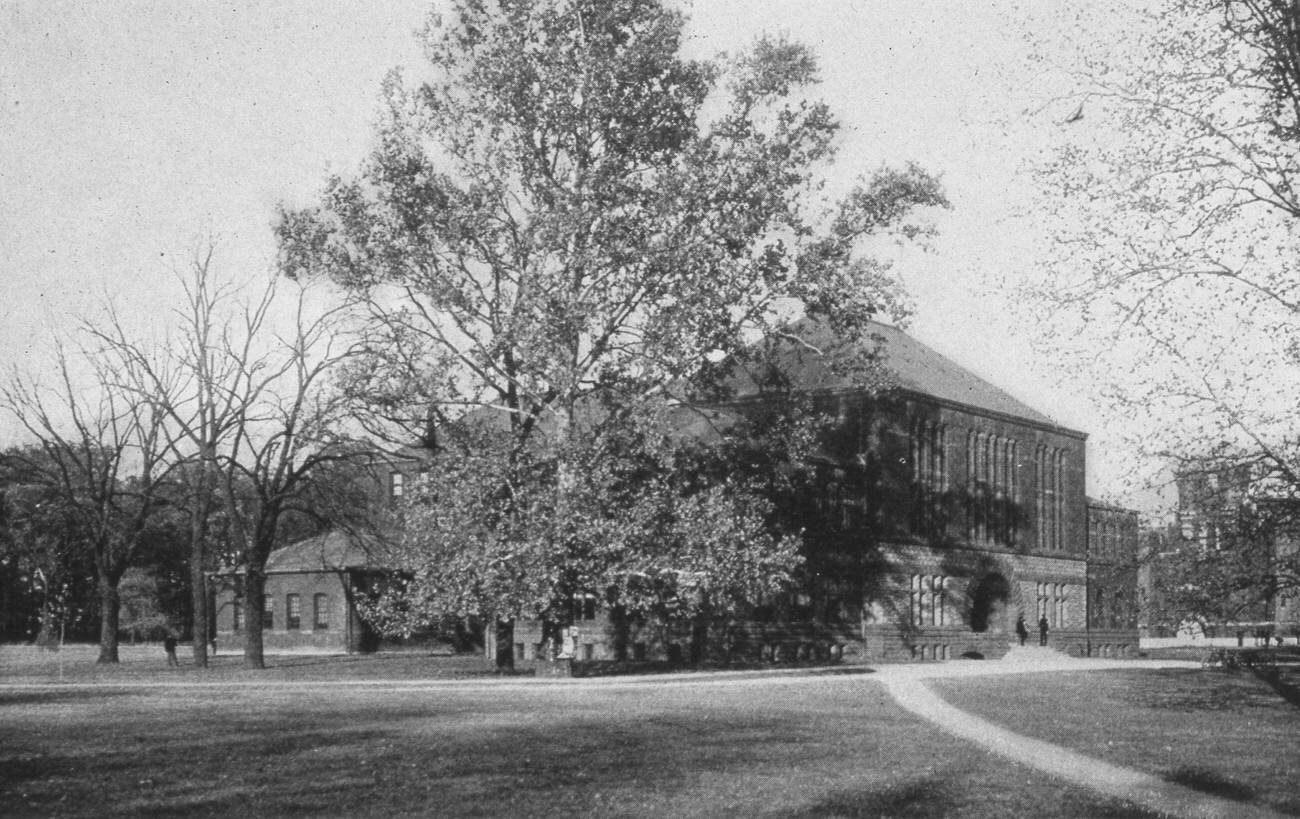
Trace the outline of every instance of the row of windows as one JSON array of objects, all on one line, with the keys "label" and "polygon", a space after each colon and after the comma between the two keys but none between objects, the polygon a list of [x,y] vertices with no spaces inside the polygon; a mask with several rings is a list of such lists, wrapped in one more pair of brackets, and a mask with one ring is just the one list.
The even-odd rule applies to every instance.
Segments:
[{"label": "row of windows", "polygon": [[[313,630],[326,630],[330,628],[331,614],[331,600],[329,594],[317,593],[312,597],[313,611],[312,624]],[[284,630],[300,630],[302,626],[302,607],[301,594],[291,593],[284,597]],[[263,630],[273,630],[275,626],[275,598],[271,595],[264,595],[261,616]],[[233,629],[240,632],[244,627],[244,614],[242,601],[236,600],[233,604]]]},{"label": "row of windows", "polygon": [[1101,628],[1123,628],[1129,619],[1128,604],[1122,589],[1115,592],[1112,597],[1105,588],[1100,587],[1095,590],[1093,603],[1092,618],[1093,624]]},{"label": "row of windows", "polygon": [[[973,542],[991,542],[1010,547],[1016,546],[1022,518],[1018,441],[970,429],[966,434],[965,447],[966,500],[965,511],[967,539]],[[945,498],[952,488],[948,457],[949,435],[946,427],[922,418],[913,420],[909,433],[913,499],[911,524],[916,533],[932,535],[940,533],[947,527],[944,515]],[[1057,550],[1064,548],[1064,489],[1065,449],[1038,446],[1035,451],[1035,468],[1037,543],[1042,549]]]},{"label": "row of windows", "polygon": [[928,645],[913,645],[911,648],[912,658],[915,660],[946,660],[950,659],[949,646],[945,644],[930,644]]},{"label": "row of windows", "polygon": [[1126,527],[1123,519],[1117,516],[1102,513],[1090,518],[1089,549],[1094,555],[1113,556],[1125,554],[1127,550],[1123,548],[1126,529],[1132,532],[1132,527]]},{"label": "row of windows", "polygon": [[825,491],[814,499],[821,518],[833,526],[845,529],[850,529],[858,525],[861,506],[857,498],[838,481],[832,480],[825,485]]},{"label": "row of windows", "polygon": [[910,436],[911,454],[914,474],[913,491],[913,530],[919,533],[935,534],[943,529],[945,523],[942,513],[942,500],[949,487],[949,477],[947,457],[947,428],[920,418],[913,423]]},{"label": "row of windows", "polygon": [[1037,586],[1037,611],[1039,618],[1046,618],[1052,628],[1060,627],[1067,622],[1068,604],[1070,595],[1069,586],[1065,584],[1047,583],[1039,582]]},{"label": "row of windows", "polygon": [[1035,455],[1035,468],[1038,491],[1036,498],[1037,541],[1040,547],[1049,550],[1059,550],[1064,548],[1064,478],[1065,450],[1038,446]]},{"label": "row of windows", "polygon": [[968,480],[967,534],[971,541],[990,541],[1010,546],[1015,546],[1017,530],[1015,508],[1019,493],[1017,464],[1018,446],[1016,441],[971,430],[967,435],[966,448],[966,464]]},{"label": "row of windows", "polygon": [[910,586],[910,613],[911,623],[916,626],[940,626],[949,624],[951,618],[948,608],[948,596],[949,578],[941,576],[912,575]]}]

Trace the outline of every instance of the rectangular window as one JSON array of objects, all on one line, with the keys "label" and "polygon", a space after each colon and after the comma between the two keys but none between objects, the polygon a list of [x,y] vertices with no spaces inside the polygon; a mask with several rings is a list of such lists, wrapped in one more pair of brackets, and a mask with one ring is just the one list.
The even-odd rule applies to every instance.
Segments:
[{"label": "rectangular window", "polygon": [[269,595],[263,595],[262,626],[264,630],[273,630],[274,626],[274,615],[273,598]]},{"label": "rectangular window", "polygon": [[397,471],[390,473],[390,497],[393,499],[401,499],[404,495],[404,473]]},{"label": "rectangular window", "polygon": [[912,623],[917,626],[941,626],[947,624],[947,600],[948,578],[941,576],[925,576],[915,575],[911,577],[910,608]]},{"label": "rectangular window", "polygon": [[291,630],[298,630],[301,626],[301,607],[300,594],[292,593],[286,596],[286,629]]},{"label": "rectangular window", "polygon": [[314,595],[313,602],[314,611],[313,626],[315,630],[325,630],[329,628],[330,620],[330,615],[329,598],[327,594],[319,593]]}]

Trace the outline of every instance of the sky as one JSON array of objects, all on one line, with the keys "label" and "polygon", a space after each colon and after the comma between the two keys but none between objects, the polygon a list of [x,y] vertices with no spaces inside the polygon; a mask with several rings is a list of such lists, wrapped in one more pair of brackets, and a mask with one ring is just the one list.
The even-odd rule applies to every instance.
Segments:
[{"label": "sky", "polygon": [[[218,240],[218,264],[230,274],[252,278],[271,270],[275,249],[271,229],[277,204],[306,205],[320,190],[327,173],[351,173],[370,148],[381,80],[396,65],[418,71],[423,62],[414,34],[433,6],[426,0],[367,2],[49,2],[0,0],[0,363],[32,367],[49,351],[50,333],[112,298],[131,320],[148,326],[174,296],[174,273],[210,235]],[[919,339],[1066,426],[1089,432],[1089,494],[1115,499],[1122,476],[1111,433],[1117,419],[1103,418],[1085,399],[1092,386],[1072,380],[1036,356],[995,283],[1042,252],[1042,241],[1018,215],[1033,193],[1022,166],[1048,142],[1070,104],[1023,90],[1035,86],[1020,31],[1053,25],[1067,5],[1051,1],[1023,7],[1012,0],[963,4],[925,0],[694,0],[687,49],[694,57],[739,50],[765,31],[813,45],[821,60],[822,96],[844,122],[836,171],[848,177],[911,160],[942,176],[953,208],[939,217],[940,235],[930,253],[905,248],[889,251],[917,306],[909,330]],[[0,445],[13,441],[13,424],[0,419]]]}]

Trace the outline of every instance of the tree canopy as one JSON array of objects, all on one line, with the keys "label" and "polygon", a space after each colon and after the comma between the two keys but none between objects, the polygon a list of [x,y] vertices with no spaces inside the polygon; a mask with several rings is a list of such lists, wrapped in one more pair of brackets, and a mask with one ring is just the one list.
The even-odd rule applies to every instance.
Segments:
[{"label": "tree canopy", "polygon": [[1063,355],[1092,376],[1113,415],[1124,420],[1133,451],[1174,463],[1165,476],[1189,470],[1246,468],[1248,495],[1275,510],[1300,498],[1300,441],[1292,411],[1300,397],[1300,61],[1300,7],[1292,0],[1167,0],[1144,12],[1127,11],[1118,37],[1078,47],[1078,31],[1070,40],[1077,59],[1053,48],[1039,54],[1040,65],[1063,74],[1074,90],[1066,104],[1080,108],[1058,126],[1059,140],[1037,171],[1042,194],[1035,206],[1053,240],[1043,263],[1034,269],[1026,305],[1042,331],[1045,349]]},{"label": "tree canopy", "polygon": [[[386,81],[376,148],[355,177],[330,177],[319,205],[283,211],[278,226],[281,270],[293,277],[327,276],[363,299],[377,340],[349,371],[351,393],[366,404],[375,430],[457,452],[454,465],[428,480],[439,489],[422,513],[457,521],[452,531],[482,533],[423,549],[427,564],[449,560],[446,548],[473,565],[490,565],[482,549],[507,549],[520,582],[486,596],[530,610],[540,598],[563,598],[565,583],[551,583],[544,594],[526,584],[556,577],[551,561],[573,568],[597,541],[618,554],[628,579],[638,573],[636,556],[678,554],[680,576],[717,577],[731,564],[686,558],[711,553],[709,543],[741,543],[766,510],[740,486],[685,484],[661,470],[679,456],[649,457],[644,495],[624,497],[622,529],[606,514],[593,531],[579,533],[573,510],[614,510],[613,496],[587,497],[594,476],[625,461],[595,458],[612,440],[627,445],[619,456],[643,463],[648,432],[631,424],[644,402],[689,403],[686,384],[714,365],[753,355],[755,338],[781,333],[792,314],[825,319],[849,342],[867,336],[870,318],[903,314],[901,291],[887,264],[862,253],[864,240],[892,234],[909,241],[929,232],[922,210],[947,205],[937,180],[917,167],[875,170],[836,203],[823,196],[839,126],[826,105],[801,96],[817,82],[816,62],[810,50],[779,38],[761,38],[744,53],[709,61],[683,58],[684,16],[653,0],[462,1],[448,15],[433,15],[422,36],[431,67],[415,82],[395,71]],[[494,441],[460,451],[437,435],[476,411],[500,413]],[[773,562],[747,561],[748,583],[784,574],[783,540],[753,539],[770,548]],[[463,488],[496,482],[499,492],[458,493],[445,478],[463,473]],[[489,530],[483,521],[504,519],[510,526]],[[501,579],[480,577],[479,589]]]}]

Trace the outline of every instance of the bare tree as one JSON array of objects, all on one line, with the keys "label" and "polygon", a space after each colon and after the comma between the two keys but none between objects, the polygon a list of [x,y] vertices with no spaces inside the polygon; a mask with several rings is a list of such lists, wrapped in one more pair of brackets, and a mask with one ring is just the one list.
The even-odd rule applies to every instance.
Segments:
[{"label": "bare tree", "polygon": [[[250,299],[246,288],[219,281],[214,269],[212,245],[197,254],[188,272],[180,277],[184,298],[177,310],[172,340],[159,350],[131,338],[115,315],[97,336],[132,365],[133,389],[140,401],[150,396],[169,420],[168,450],[184,483],[190,524],[190,567],[194,597],[196,662],[206,664],[206,582],[210,522],[219,504],[227,519],[237,561],[245,574],[244,595],[251,606],[261,607],[266,562],[277,541],[284,513],[297,511],[320,517],[321,510],[310,503],[325,467],[342,462],[364,466],[374,451],[354,446],[345,431],[349,417],[347,396],[333,388],[333,376],[361,347],[346,330],[348,302],[314,297],[326,295],[273,277]],[[246,665],[264,667],[261,617],[247,617]]]},{"label": "bare tree", "polygon": [[120,386],[119,369],[131,366],[107,350],[68,347],[63,341],[55,345],[52,378],[48,383],[15,370],[0,388],[0,407],[9,412],[38,444],[41,457],[27,458],[24,466],[37,481],[52,490],[75,518],[86,548],[93,558],[98,586],[101,625],[99,663],[118,663],[119,582],[136,557],[151,517],[163,502],[166,438],[163,433],[164,415],[155,403],[142,400]]}]

